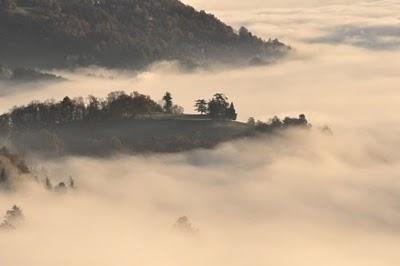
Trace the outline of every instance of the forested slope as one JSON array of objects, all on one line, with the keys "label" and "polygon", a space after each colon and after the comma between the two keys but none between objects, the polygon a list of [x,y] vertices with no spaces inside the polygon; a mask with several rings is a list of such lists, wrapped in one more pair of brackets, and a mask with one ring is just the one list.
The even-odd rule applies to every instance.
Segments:
[{"label": "forested slope", "polygon": [[266,61],[283,56],[290,48],[277,40],[265,41],[253,35],[244,28],[237,31],[220,21],[214,16],[203,11],[199,11],[176,0],[0,0],[0,63],[16,66],[35,67],[54,67],[81,66],[93,64],[104,66],[138,68],[159,60],[180,60],[191,65],[209,63],[213,61],[227,63],[240,63],[259,62],[259,58]]}]

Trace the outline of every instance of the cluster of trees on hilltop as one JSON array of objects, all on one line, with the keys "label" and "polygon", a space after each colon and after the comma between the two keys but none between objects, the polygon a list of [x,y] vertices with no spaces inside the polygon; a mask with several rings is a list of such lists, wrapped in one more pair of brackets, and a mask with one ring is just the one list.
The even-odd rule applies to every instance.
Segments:
[{"label": "cluster of trees on hilltop", "polygon": [[[72,98],[66,97],[62,100],[58,102],[50,100],[44,102],[34,101],[27,105],[15,107],[9,112],[0,116],[0,134],[5,135],[12,129],[49,128],[78,121],[97,122],[106,120],[133,119],[145,114],[183,115],[183,108],[173,103],[173,99],[171,93],[167,92],[162,99],[162,104],[157,103],[148,96],[135,92],[128,94],[122,91],[116,91],[108,94],[105,99],[100,99],[94,96],[89,96],[86,101],[82,97]],[[202,114],[212,119],[219,119],[236,120],[237,114],[233,103],[229,103],[227,98],[224,94],[218,93],[210,101],[200,100],[196,101],[196,110]]]},{"label": "cluster of trees on hilltop", "polygon": [[[198,148],[211,148],[223,142],[243,137],[253,136],[259,132],[269,133],[278,130],[295,127],[309,128],[310,126],[304,114],[294,118],[287,117],[282,120],[276,117],[265,123],[251,119],[246,123],[236,122],[237,114],[233,103],[223,94],[217,93],[209,100],[201,99],[197,100],[195,106],[200,115],[184,114],[182,108],[174,104],[172,95],[167,92],[158,104],[148,96],[135,92],[130,94],[120,91],[116,91],[108,94],[103,100],[90,95],[85,101],[81,96],[73,99],[66,97],[60,101],[33,102],[24,106],[14,107],[10,112],[0,116],[0,137],[10,143],[14,149],[20,152],[36,152],[53,156],[68,154],[93,155],[103,155],[115,152],[172,152],[183,151]],[[45,180],[46,189],[61,191],[68,187],[74,187],[73,181],[60,184],[53,186],[49,180]],[[9,179],[6,171],[2,172],[0,167],[0,186],[8,183]],[[12,161],[14,157],[6,150],[0,150],[0,154]],[[26,165],[16,162],[17,168],[26,169]]]},{"label": "cluster of trees on hilltop", "polygon": [[212,99],[208,101],[204,99],[198,99],[195,104],[195,110],[201,114],[206,115],[212,118],[222,119],[235,120],[237,119],[237,114],[233,102],[229,103],[228,99],[225,95],[221,93],[216,93]]},{"label": "cluster of trees on hilltop", "polygon": [[122,91],[110,92],[105,99],[100,99],[93,96],[89,96],[86,103],[82,97],[78,97],[73,99],[66,97],[58,103],[53,100],[42,102],[34,101],[25,106],[14,107],[11,112],[0,116],[0,132],[8,131],[11,127],[16,129],[33,128],[48,128],[56,125],[67,124],[72,122],[85,120],[88,121],[100,121],[106,119],[116,119],[131,118],[138,114],[163,112],[163,107],[154,101],[148,96],[135,92],[128,94]]},{"label": "cluster of trees on hilltop", "polygon": [[105,66],[135,66],[139,67],[158,60],[180,59],[197,61],[201,59],[209,59],[222,57],[226,60],[247,58],[249,60],[255,56],[262,56],[277,57],[286,53],[289,48],[277,40],[266,42],[252,34],[243,27],[238,33],[212,15],[203,11],[199,11],[176,0],[0,0],[0,58],[10,64],[27,64],[31,62],[48,66],[63,66],[97,64]]}]

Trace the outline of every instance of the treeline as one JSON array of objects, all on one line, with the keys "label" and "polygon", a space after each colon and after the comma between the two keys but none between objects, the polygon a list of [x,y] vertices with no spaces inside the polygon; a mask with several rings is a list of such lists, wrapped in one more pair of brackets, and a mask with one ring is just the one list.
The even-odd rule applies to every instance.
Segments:
[{"label": "treeline", "polygon": [[276,116],[269,120],[270,121],[264,122],[259,120],[257,121],[252,117],[248,119],[247,124],[253,127],[258,131],[263,132],[268,132],[289,128],[294,128],[298,127],[303,128],[311,128],[311,123],[310,125],[304,114],[300,114],[297,118],[290,117],[286,117],[282,120],[278,117]]},{"label": "treeline", "polygon": [[44,102],[34,101],[25,106],[14,107],[11,112],[0,116],[0,132],[4,132],[12,128],[16,129],[37,128],[50,128],[54,126],[71,123],[71,122],[84,120],[89,121],[97,121],[109,119],[131,118],[138,114],[162,112],[163,110],[162,106],[155,102],[148,96],[135,92],[128,94],[122,91],[116,91],[109,94],[105,99],[101,99],[94,96],[89,96],[86,102],[82,97],[72,98],[66,97],[59,102],[53,100],[49,100]]},{"label": "treeline", "polygon": [[[175,104],[171,93],[167,92],[158,103],[148,96],[135,92],[128,94],[122,91],[110,92],[106,98],[99,98],[90,96],[86,99],[79,97],[73,99],[66,97],[60,101],[51,100],[42,102],[36,101],[24,106],[14,107],[10,112],[0,116],[0,137],[8,143],[18,152],[27,153],[32,152],[52,156],[60,156],[69,154],[102,156],[114,153],[173,152],[185,151],[198,148],[213,148],[220,143],[244,137],[252,137],[260,133],[271,133],[293,127],[307,128],[311,127],[304,114],[296,118],[287,117],[281,120],[277,116],[266,122],[256,121],[253,117],[246,123],[236,122],[237,114],[234,105],[224,94],[218,93],[208,100],[200,99],[195,102],[195,107],[199,114],[184,114],[183,108]],[[61,190],[67,187],[73,187],[73,182],[65,182],[61,184],[51,184],[50,180],[43,180],[48,189]],[[7,184],[8,177],[6,172],[0,174],[0,183]],[[5,155],[8,159],[13,157],[7,150],[0,151],[0,155]]]},{"label": "treeline", "polygon": [[176,0],[0,0],[0,57],[6,63],[23,65],[32,63],[59,67],[94,64],[117,67],[134,66],[139,67],[160,60],[175,60],[198,61],[202,59],[221,59],[228,60],[268,56],[268,58],[285,54],[289,48],[277,40],[265,41],[255,36],[243,27],[237,32],[219,20],[214,16],[203,11],[199,11]]},{"label": "treeline", "polygon": [[[145,115],[156,114],[163,116],[173,115],[178,116],[183,116],[183,108],[173,103],[173,99],[171,93],[167,92],[164,96],[161,103],[157,103],[148,96],[135,92],[128,94],[123,91],[116,91],[108,94],[105,99],[98,98],[94,96],[88,96],[86,100],[82,97],[71,98],[67,96],[58,102],[51,100],[42,102],[34,101],[27,105],[15,107],[9,112],[0,116],[0,135],[7,135],[12,130],[51,128],[79,121],[83,121],[88,123],[101,122],[107,120],[136,119],[146,119]],[[196,101],[196,110],[204,117],[212,119],[217,119],[236,120],[237,114],[233,103],[229,103],[227,98],[224,94],[218,93],[210,101],[202,100]]]}]

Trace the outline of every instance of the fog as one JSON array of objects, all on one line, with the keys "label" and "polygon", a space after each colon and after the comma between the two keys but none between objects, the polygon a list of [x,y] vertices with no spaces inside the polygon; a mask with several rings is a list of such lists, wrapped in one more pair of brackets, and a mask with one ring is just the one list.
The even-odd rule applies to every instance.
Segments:
[{"label": "fog", "polygon": [[[73,175],[79,188],[64,194],[51,193],[34,183],[22,184],[16,193],[0,194],[0,213],[5,213],[14,203],[23,208],[25,223],[13,232],[0,232],[0,264],[9,266],[92,265],[324,265],[399,265],[400,259],[398,252],[400,220],[400,129],[398,115],[398,93],[400,58],[398,47],[398,14],[400,6],[396,1],[234,1],[188,0],[187,3],[209,11],[236,27],[243,25],[264,38],[277,37],[294,47],[294,51],[288,58],[274,65],[242,68],[219,68],[184,73],[172,62],[159,63],[140,73],[93,68],[74,71],[54,70],[70,80],[59,84],[1,85],[1,112],[34,99],[61,98],[65,96],[84,96],[91,94],[103,97],[112,90],[139,91],[159,100],[166,90],[172,92],[175,102],[184,106],[186,112],[193,112],[194,99],[211,97],[214,92],[223,92],[234,102],[242,122],[251,116],[264,120],[276,115],[283,116],[305,113],[315,128],[310,132],[290,131],[278,136],[268,136],[226,143],[212,150],[200,150],[178,154],[121,156],[100,159],[83,157],[71,157],[44,160],[30,158],[32,165],[45,168],[53,179],[62,181]],[[174,230],[173,225],[178,218],[187,215],[198,233],[187,234]],[[316,128],[328,124],[334,135],[321,134]]]},{"label": "fog", "polygon": [[[65,194],[54,194],[35,187],[23,187],[17,194],[1,196],[0,207],[3,211],[16,202],[24,208],[26,223],[15,231],[2,233],[0,240],[3,262],[7,265],[71,265],[129,265],[136,263],[147,265],[241,265],[248,263],[255,265],[273,264],[278,265],[318,265],[323,263],[346,265],[395,265],[400,259],[397,254],[399,217],[399,155],[397,149],[399,142],[395,135],[352,135],[345,132],[331,136],[307,132],[293,132],[278,138],[267,138],[229,143],[211,151],[199,151],[173,155],[122,157],[110,159],[70,158],[43,163],[53,178],[62,180],[71,175],[76,179],[78,190]],[[182,234],[173,230],[175,219],[187,214],[199,232],[193,235]]]}]

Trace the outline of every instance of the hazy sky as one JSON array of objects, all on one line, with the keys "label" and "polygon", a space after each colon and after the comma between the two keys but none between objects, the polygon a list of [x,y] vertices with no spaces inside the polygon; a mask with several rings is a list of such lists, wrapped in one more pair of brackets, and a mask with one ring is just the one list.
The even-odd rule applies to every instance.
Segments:
[{"label": "hazy sky", "polygon": [[[0,236],[0,265],[17,266],[156,265],[281,265],[294,266],[335,265],[364,266],[399,265],[400,227],[400,159],[399,86],[400,82],[399,25],[400,2],[393,1],[242,1],[188,0],[184,2],[216,13],[219,18],[237,27],[244,25],[263,38],[278,37],[294,47],[293,55],[281,62],[270,66],[181,73],[170,63],[158,64],[139,74],[101,69],[88,69],[72,73],[63,73],[72,80],[63,84],[14,87],[1,86],[1,110],[35,99],[93,94],[101,97],[115,89],[136,90],[160,99],[165,90],[172,91],[175,101],[192,112],[195,98],[209,97],[216,92],[224,92],[234,101],[241,121],[251,116],[265,120],[274,115],[296,115],[303,112],[316,127],[328,124],[334,132],[332,136],[321,134],[317,129],[310,133],[290,132],[281,137],[239,141],[225,144],[213,151],[204,150],[172,155],[124,156],[108,159],[80,158],[64,158],[60,160],[38,160],[37,164],[48,169],[50,175],[61,181],[71,175],[76,178],[80,190],[63,196],[50,194],[34,186],[28,186],[14,195],[0,195],[0,213],[14,204],[21,205],[26,214],[26,225],[17,232]],[[188,215],[199,230],[197,237],[177,235],[170,227],[181,215]],[[113,79],[86,77],[85,72],[113,76]]]}]

